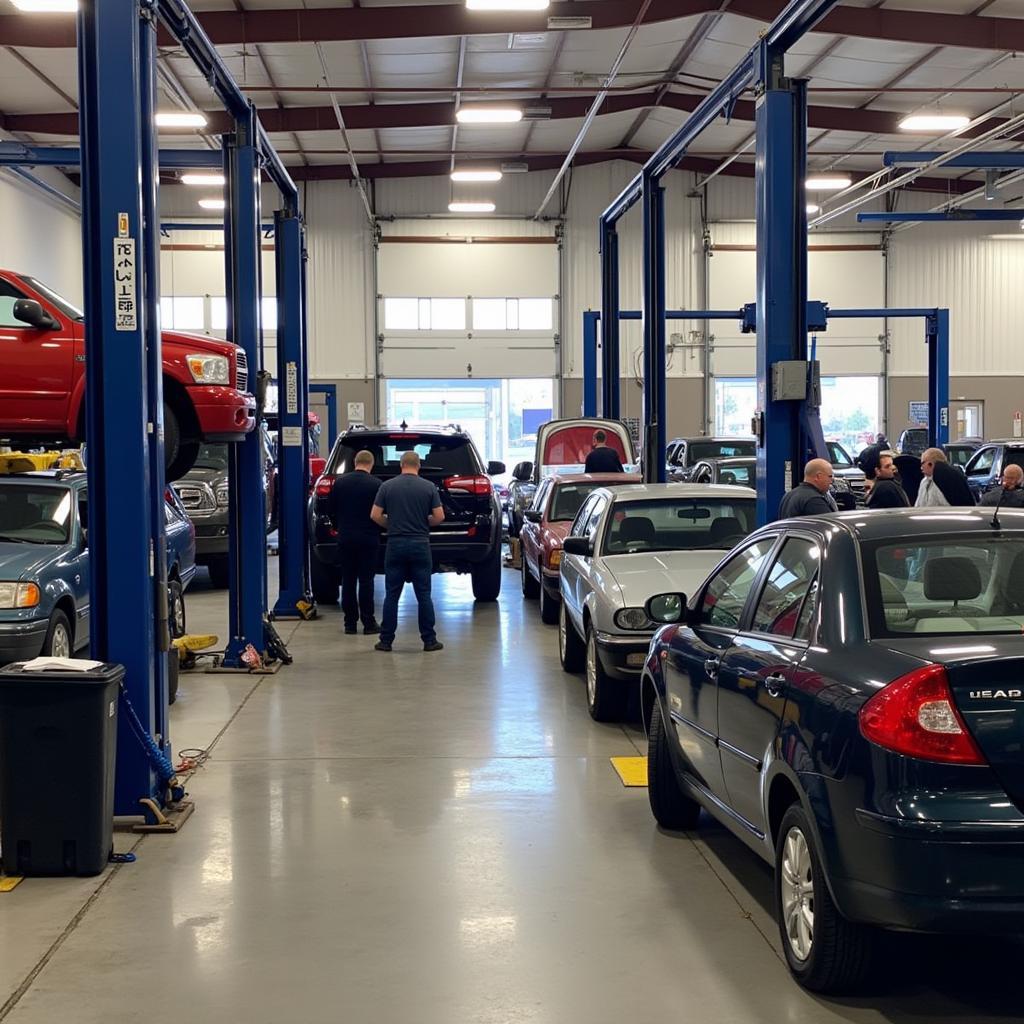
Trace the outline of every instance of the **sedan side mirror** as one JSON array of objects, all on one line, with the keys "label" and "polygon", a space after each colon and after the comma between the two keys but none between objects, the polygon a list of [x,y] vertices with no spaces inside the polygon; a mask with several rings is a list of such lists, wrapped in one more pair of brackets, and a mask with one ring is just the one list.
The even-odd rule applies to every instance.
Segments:
[{"label": "sedan side mirror", "polygon": [[50,314],[46,312],[38,301],[29,299],[19,299],[14,303],[12,311],[14,318],[32,327],[41,330],[54,330],[59,329],[60,325]]},{"label": "sedan side mirror", "polygon": [[593,556],[593,547],[588,537],[567,537],[563,544],[563,550],[565,554],[589,557]]},{"label": "sedan side mirror", "polygon": [[645,612],[650,620],[661,625],[680,623],[685,618],[687,607],[687,599],[685,594],[679,593],[667,593],[654,596],[648,600],[645,606]]},{"label": "sedan side mirror", "polygon": [[492,460],[487,463],[487,475],[492,476],[500,476],[506,472],[506,466],[504,462]]},{"label": "sedan side mirror", "polygon": [[542,521],[542,515],[540,511],[533,509],[527,509],[524,514],[525,519],[533,523],[540,524]]}]

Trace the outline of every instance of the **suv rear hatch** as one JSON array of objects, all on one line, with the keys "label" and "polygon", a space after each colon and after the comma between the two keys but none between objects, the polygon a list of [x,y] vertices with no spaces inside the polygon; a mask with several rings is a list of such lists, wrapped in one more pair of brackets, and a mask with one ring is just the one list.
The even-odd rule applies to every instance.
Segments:
[{"label": "suv rear hatch", "polygon": [[576,418],[550,421],[541,426],[538,436],[534,464],[534,482],[556,471],[562,473],[583,473],[587,454],[592,450],[594,432],[599,429],[604,430],[607,436],[607,445],[615,451],[624,466],[633,465],[636,460],[631,437],[627,428],[621,421],[591,418]]}]

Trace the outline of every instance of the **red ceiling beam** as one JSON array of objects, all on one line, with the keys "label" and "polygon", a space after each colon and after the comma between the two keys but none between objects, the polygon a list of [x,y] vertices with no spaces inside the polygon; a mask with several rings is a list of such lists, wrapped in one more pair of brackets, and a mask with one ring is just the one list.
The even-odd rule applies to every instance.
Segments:
[{"label": "red ceiling beam", "polygon": [[[557,3],[545,13],[469,12],[463,4],[418,5],[294,10],[213,11],[199,12],[197,17],[216,45],[440,37],[547,31],[547,15],[569,14],[592,17],[594,29],[626,28],[632,24],[642,0],[576,0],[571,4]],[[839,6],[820,25],[816,31],[866,38],[885,39],[923,44],[998,50],[1024,50],[1024,19],[859,7]],[[0,15],[0,39],[6,45],[30,47],[75,47],[75,17],[55,14],[42,18],[31,15]],[[655,0],[645,18],[647,25],[720,10],[722,0]],[[782,0],[732,0],[728,12],[764,22],[770,22],[784,6]],[[174,41],[163,33],[160,43],[172,46]]]}]

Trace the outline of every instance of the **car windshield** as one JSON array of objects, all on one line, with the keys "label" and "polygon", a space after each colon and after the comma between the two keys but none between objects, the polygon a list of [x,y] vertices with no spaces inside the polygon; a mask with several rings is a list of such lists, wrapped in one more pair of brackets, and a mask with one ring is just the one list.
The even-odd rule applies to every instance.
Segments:
[{"label": "car windshield", "polygon": [[755,528],[755,502],[751,499],[732,500],[673,496],[654,500],[620,502],[613,508],[604,541],[604,555],[616,555],[656,551],[706,549],[730,549]]},{"label": "car windshield", "polygon": [[212,470],[222,472],[227,470],[228,462],[228,449],[226,444],[201,445],[193,468]]},{"label": "car windshield", "polygon": [[827,442],[827,446],[829,451],[830,460],[833,466],[848,467],[852,467],[852,461],[848,454],[842,446],[835,442]]},{"label": "car windshield", "polygon": [[752,456],[756,455],[755,440],[726,440],[724,441],[695,441],[688,444],[686,450],[687,461],[691,465],[704,460],[734,457]]},{"label": "car windshield", "polygon": [[719,466],[718,483],[722,484],[755,487],[756,483],[756,463],[738,463]]},{"label": "car windshield", "polygon": [[911,542],[897,541],[876,545],[865,562],[868,603],[873,615],[872,634],[881,636],[938,635],[973,633],[1020,634],[1024,628],[1024,534],[992,532]]},{"label": "car windshield", "polygon": [[640,483],[639,479],[631,479],[625,478],[620,481],[610,482],[588,482],[559,484],[556,488],[551,500],[547,518],[549,522],[573,521],[583,502],[592,491],[600,487],[613,487]]},{"label": "car windshield", "polygon": [[0,541],[45,544],[63,544],[69,542],[72,502],[71,490],[67,486],[17,484],[9,482],[0,484]]},{"label": "car windshield", "polygon": [[370,434],[350,436],[335,448],[327,473],[336,476],[352,471],[356,454],[365,449],[374,456],[373,475],[384,479],[401,474],[400,459],[405,452],[416,451],[421,459],[421,475],[435,479],[456,476],[483,475],[484,469],[472,446],[465,437],[443,435],[439,436],[422,435],[413,432],[397,433],[391,434]]},{"label": "car windshield", "polygon": [[65,316],[72,320],[81,321],[85,318],[83,311],[56,292],[36,279],[24,275],[20,278],[31,288],[42,295]]},{"label": "car windshield", "polygon": [[969,462],[975,451],[974,447],[951,445],[945,449],[949,463],[957,467],[964,467]]}]

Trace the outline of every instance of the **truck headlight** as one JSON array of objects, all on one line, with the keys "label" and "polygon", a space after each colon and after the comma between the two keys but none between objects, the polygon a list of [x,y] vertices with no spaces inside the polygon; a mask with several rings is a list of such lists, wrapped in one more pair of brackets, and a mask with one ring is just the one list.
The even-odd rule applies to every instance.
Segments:
[{"label": "truck headlight", "polygon": [[199,354],[189,354],[187,358],[188,367],[195,382],[203,384],[218,384],[225,385],[229,384],[229,361],[226,356]]},{"label": "truck headlight", "polygon": [[217,507],[227,507],[229,503],[229,486],[226,484],[221,484],[217,486],[215,494],[216,500]]},{"label": "truck headlight", "polygon": [[28,608],[36,607],[40,602],[40,591],[38,586],[34,583],[6,582],[0,582],[0,608],[5,609]]},{"label": "truck headlight", "polygon": [[620,609],[615,613],[614,620],[616,626],[621,629],[637,631],[650,629],[653,625],[648,618],[644,609],[637,607],[628,607]]}]

